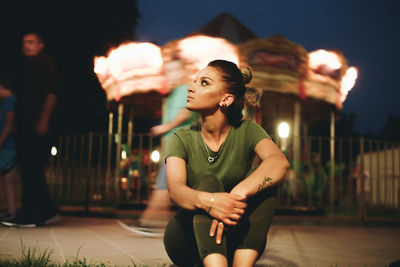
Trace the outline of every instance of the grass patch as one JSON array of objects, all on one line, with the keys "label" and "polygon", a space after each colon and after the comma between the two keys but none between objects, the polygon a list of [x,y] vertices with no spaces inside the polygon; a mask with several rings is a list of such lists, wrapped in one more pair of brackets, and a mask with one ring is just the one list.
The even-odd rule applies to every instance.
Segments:
[{"label": "grass patch", "polygon": [[[96,264],[89,263],[85,257],[79,257],[79,252],[82,247],[82,245],[78,250],[76,255],[71,262],[67,260],[66,262],[62,263],[55,263],[51,261],[51,257],[53,253],[53,249],[41,249],[38,245],[31,247],[26,247],[21,240],[21,257],[17,259],[0,259],[0,266],[3,267],[112,267],[112,265],[102,263]],[[128,265],[127,267],[151,267],[146,265],[137,265],[132,260],[132,265]],[[167,263],[162,265],[157,265],[157,267],[166,267]]]}]

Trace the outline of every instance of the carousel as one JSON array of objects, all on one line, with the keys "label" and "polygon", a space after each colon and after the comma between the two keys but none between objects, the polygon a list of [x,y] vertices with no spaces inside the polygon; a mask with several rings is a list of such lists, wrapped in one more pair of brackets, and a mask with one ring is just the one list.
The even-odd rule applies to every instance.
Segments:
[{"label": "carousel", "polygon": [[[244,110],[246,116],[255,120],[273,137],[283,150],[287,150],[287,145],[291,144],[294,172],[298,175],[301,149],[301,136],[307,136],[309,127],[320,120],[330,121],[330,143],[331,162],[334,162],[335,115],[340,111],[349,91],[354,85],[357,75],[357,69],[348,65],[347,61],[341,51],[329,51],[325,50],[307,51],[299,44],[292,42],[283,36],[272,36],[268,38],[259,38],[244,26],[230,14],[223,13],[199,30],[183,38],[171,41],[160,47],[150,43],[140,43],[134,42],[123,44],[109,51],[107,55],[94,58],[95,72],[102,87],[105,90],[110,107],[110,133],[112,133],[113,109],[118,113],[118,133],[121,134],[123,123],[127,125],[128,135],[132,134],[134,118],[142,118],[149,121],[160,121],[163,97],[177,86],[190,83],[194,78],[198,71],[205,67],[210,60],[223,59],[236,63],[241,68],[249,65],[253,72],[253,79],[250,85],[255,87],[262,88],[263,92],[259,108],[255,110]],[[289,134],[278,136],[278,125],[282,122]],[[331,163],[331,178],[335,167]]]}]

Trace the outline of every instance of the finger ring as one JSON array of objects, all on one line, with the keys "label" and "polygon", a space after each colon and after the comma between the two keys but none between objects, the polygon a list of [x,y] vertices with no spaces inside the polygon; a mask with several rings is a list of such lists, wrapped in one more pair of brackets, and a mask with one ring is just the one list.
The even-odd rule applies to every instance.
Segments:
[{"label": "finger ring", "polygon": [[225,225],[221,222],[218,223],[222,226]]}]

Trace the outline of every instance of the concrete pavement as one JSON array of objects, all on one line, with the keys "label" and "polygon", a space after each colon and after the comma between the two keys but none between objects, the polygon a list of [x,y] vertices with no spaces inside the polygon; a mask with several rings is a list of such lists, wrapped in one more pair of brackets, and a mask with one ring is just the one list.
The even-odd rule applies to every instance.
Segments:
[{"label": "concrete pavement", "polygon": [[[117,218],[101,218],[70,216],[63,215],[60,222],[50,226],[27,229],[28,228],[14,228],[0,227],[0,258],[19,258],[21,254],[21,241],[26,246],[33,246],[54,250],[51,259],[55,262],[62,263],[66,261],[72,262],[77,255],[81,259],[85,258],[88,263],[98,264],[104,263],[108,266],[134,266],[133,262],[138,266],[168,266],[172,264],[165,252],[162,241],[162,237],[150,237],[139,235],[122,226]],[[270,229],[266,251],[258,262],[256,266],[282,266],[286,267],[305,266],[342,266],[351,267],[360,266],[377,267],[387,266],[396,260],[400,260],[400,227],[382,227],[336,226],[288,225],[273,223]]]}]

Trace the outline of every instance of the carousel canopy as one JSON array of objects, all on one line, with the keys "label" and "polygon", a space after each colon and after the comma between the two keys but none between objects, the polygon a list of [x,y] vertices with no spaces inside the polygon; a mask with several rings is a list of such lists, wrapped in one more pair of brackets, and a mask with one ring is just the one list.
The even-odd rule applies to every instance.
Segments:
[{"label": "carousel canopy", "polygon": [[237,44],[245,42],[249,40],[258,38],[258,36],[245,26],[237,19],[232,15],[228,13],[222,13],[216,17],[197,31],[194,32],[193,35],[198,35],[198,34],[210,36],[223,38],[232,43]]},{"label": "carousel canopy", "polygon": [[121,97],[129,100],[136,93],[135,102],[140,101],[139,96],[151,91],[161,97],[177,86],[191,82],[199,70],[206,66],[209,61],[216,59],[225,59],[237,63],[240,67],[249,66],[253,69],[253,75],[252,86],[262,88],[265,93],[277,94],[283,97],[306,99],[314,99],[340,110],[348,92],[354,84],[357,77],[357,70],[353,67],[349,67],[346,60],[340,51],[330,51],[320,50],[312,52],[307,51],[300,45],[290,41],[283,36],[274,36],[267,38],[259,38],[229,13],[222,13],[200,29],[181,39],[171,41],[161,48],[149,43],[128,43],[108,52],[108,56],[95,58],[95,71],[99,80],[107,95],[109,101],[119,101]]}]

